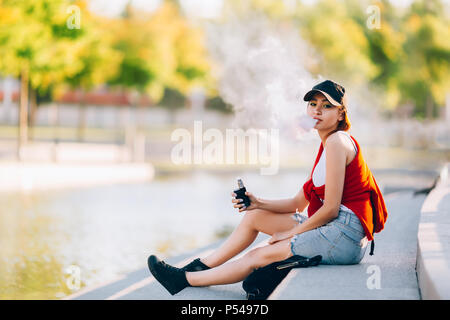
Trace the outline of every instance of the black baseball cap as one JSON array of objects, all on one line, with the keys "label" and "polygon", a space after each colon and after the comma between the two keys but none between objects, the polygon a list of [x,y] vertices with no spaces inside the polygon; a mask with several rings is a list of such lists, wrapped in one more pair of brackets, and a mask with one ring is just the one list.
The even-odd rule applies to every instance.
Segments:
[{"label": "black baseball cap", "polygon": [[310,91],[306,93],[304,97],[304,101],[310,101],[315,93],[319,92],[325,95],[329,102],[335,106],[339,106],[343,105],[343,101],[345,93],[345,88],[338,84],[330,80],[326,80],[314,86]]}]

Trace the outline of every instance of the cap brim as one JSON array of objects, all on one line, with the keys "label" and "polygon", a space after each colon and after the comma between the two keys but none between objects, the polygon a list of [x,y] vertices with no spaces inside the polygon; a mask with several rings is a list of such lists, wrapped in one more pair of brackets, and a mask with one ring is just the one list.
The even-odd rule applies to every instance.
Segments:
[{"label": "cap brim", "polygon": [[306,93],[304,97],[304,101],[309,101],[313,98],[314,94],[319,92],[323,94],[327,99],[330,103],[336,106],[341,106],[341,104],[335,100],[327,93],[323,91],[315,89],[313,89]]}]

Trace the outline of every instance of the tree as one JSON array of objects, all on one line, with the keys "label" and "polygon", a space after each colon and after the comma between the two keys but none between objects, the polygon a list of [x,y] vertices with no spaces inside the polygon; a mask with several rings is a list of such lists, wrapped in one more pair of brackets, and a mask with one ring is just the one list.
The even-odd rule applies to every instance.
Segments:
[{"label": "tree", "polygon": [[121,53],[122,57],[119,63],[118,72],[108,79],[108,84],[128,89],[132,89],[142,93],[153,80],[155,76],[149,66],[149,59],[148,52],[154,44],[152,39],[149,35],[148,31],[144,26],[142,20],[137,19],[135,10],[128,4],[125,9],[120,18],[116,18],[110,25],[110,32],[114,33],[114,39],[112,45],[114,49]]},{"label": "tree", "polygon": [[405,53],[405,59],[401,65],[400,75],[398,79],[398,84],[399,88],[404,94],[401,100],[412,100],[415,105],[415,113],[420,117],[424,117],[431,118],[437,115],[436,105],[444,105],[445,97],[450,87],[450,44],[448,40],[450,37],[450,26],[449,19],[445,16],[441,1],[435,0],[430,1],[416,0],[411,6],[409,11],[404,18],[403,31],[406,37],[403,47]]},{"label": "tree", "polygon": [[[72,2],[61,0],[25,0],[21,1],[13,0],[4,0],[0,9],[0,57],[0,70],[4,73],[19,77],[21,80],[20,93],[18,148],[17,156],[21,160],[21,148],[27,141],[27,128],[29,87],[40,92],[45,92],[51,90],[51,94],[62,91],[65,80],[77,74],[83,66],[79,59],[78,55],[82,49],[82,43],[78,41],[85,35],[87,30],[81,28],[69,29],[67,23],[68,17],[67,10]],[[76,2],[80,7],[84,2]]]},{"label": "tree", "polygon": [[[186,97],[194,87],[199,86],[211,91],[215,91],[214,80],[210,74],[210,63],[206,49],[203,32],[199,26],[193,26],[182,14],[180,7],[176,1],[166,0],[153,13],[140,12],[128,4],[122,14],[111,27],[115,36],[114,48],[123,54],[118,73],[107,81],[109,85],[120,87],[142,94],[148,94],[154,102],[159,103],[173,111],[173,103],[166,103],[174,97]],[[184,102],[176,106],[184,106]]]},{"label": "tree", "polygon": [[[450,59],[450,24],[441,0],[416,0],[402,13],[387,0],[370,1],[348,0],[318,0],[311,4],[298,4],[296,10],[283,14],[279,7],[281,2],[276,6],[268,0],[252,0],[253,4],[274,19],[293,18],[298,24],[301,36],[314,48],[319,59],[317,64],[310,64],[308,68],[312,74],[320,74],[339,78],[350,84],[366,83],[377,90],[383,99],[383,107],[388,110],[395,110],[399,105],[412,102],[415,106],[414,114],[418,117],[426,117],[431,118],[437,115],[436,105],[443,105],[450,83],[449,63]],[[367,26],[368,15],[366,11],[369,5],[375,5],[380,11],[380,28],[371,28]]]},{"label": "tree", "polygon": [[78,140],[84,140],[84,133],[86,114],[85,116],[86,109],[84,97],[86,92],[92,90],[95,86],[103,84],[118,72],[120,62],[123,58],[123,54],[113,48],[112,43],[115,35],[109,31],[109,26],[115,22],[110,19],[94,15],[87,9],[85,1],[79,3],[82,14],[82,24],[83,34],[77,41],[73,48],[75,51],[77,62],[79,67],[77,71],[64,79],[65,88],[69,87],[71,90],[79,89],[81,92],[81,99],[79,107],[78,134]]}]

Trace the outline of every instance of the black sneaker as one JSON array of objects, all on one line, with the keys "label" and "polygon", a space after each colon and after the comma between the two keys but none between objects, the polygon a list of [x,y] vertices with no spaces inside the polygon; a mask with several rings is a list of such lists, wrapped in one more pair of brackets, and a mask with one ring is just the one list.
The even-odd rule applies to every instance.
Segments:
[{"label": "black sneaker", "polygon": [[184,271],[191,272],[201,271],[210,269],[212,269],[200,261],[200,258],[197,258],[182,268]]},{"label": "black sneaker", "polygon": [[159,260],[156,256],[152,255],[148,259],[148,266],[153,276],[169,291],[171,295],[174,295],[182,290],[187,287],[190,286],[186,278],[185,271],[182,269],[171,266]]}]

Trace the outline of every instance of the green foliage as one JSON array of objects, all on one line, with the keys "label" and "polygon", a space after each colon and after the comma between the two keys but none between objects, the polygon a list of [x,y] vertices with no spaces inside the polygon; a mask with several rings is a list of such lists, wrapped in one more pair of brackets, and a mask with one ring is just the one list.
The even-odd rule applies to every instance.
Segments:
[{"label": "green foliage", "polygon": [[[332,78],[336,77],[347,83],[366,83],[384,93],[384,108],[392,110],[406,103],[411,103],[415,106],[414,113],[418,118],[437,116],[436,106],[443,106],[450,87],[450,24],[442,0],[415,0],[410,7],[403,9],[393,6],[389,0],[370,1],[366,0],[318,0],[311,4],[298,4],[296,10],[280,15],[280,9],[271,8],[269,0],[254,0],[253,3],[274,19],[293,19],[297,23],[301,34],[314,48],[318,58],[318,63],[309,65],[309,70],[314,74]],[[380,10],[380,28],[368,28],[367,23],[370,14],[366,11],[370,5],[375,6]]]},{"label": "green foliage", "polygon": [[155,77],[151,70],[145,67],[145,62],[138,58],[125,55],[125,57],[120,64],[119,71],[113,78],[108,81],[109,84],[114,85],[120,85],[126,88],[136,88],[140,91],[143,91],[145,88]]},{"label": "green foliage", "polygon": [[229,114],[233,112],[233,110],[232,105],[225,103],[221,97],[219,96],[218,96],[207,99],[205,105],[205,109],[207,109],[221,112],[227,114]]},{"label": "green foliage", "polygon": [[436,116],[435,104],[439,105],[443,105],[445,100],[445,94],[448,93],[450,86],[450,44],[448,40],[450,37],[450,21],[442,15],[442,6],[440,1],[415,1],[412,6],[410,11],[404,18],[405,24],[403,29],[406,37],[403,47],[406,58],[401,65],[401,73],[398,80],[399,86],[404,93],[414,101],[416,113],[420,115]]},{"label": "green foliage", "polygon": [[305,6],[299,19],[300,31],[302,35],[317,51],[322,59],[311,71],[316,74],[328,74],[332,77],[339,77],[345,74],[347,79],[358,82],[368,78],[373,78],[377,73],[377,68],[370,59],[370,45],[368,40],[364,33],[364,29],[353,19],[349,15],[344,5],[336,5],[336,1],[326,0],[319,0],[315,6]]},{"label": "green foliage", "polygon": [[157,104],[168,91],[175,90],[182,95],[186,95],[195,86],[207,87],[212,81],[209,71],[209,63],[203,40],[203,31],[198,28],[191,26],[182,14],[176,1],[164,1],[158,9],[150,14],[136,10],[131,6],[126,7],[124,13],[110,24],[110,31],[115,36],[113,48],[123,54],[118,73],[108,80],[109,84],[137,90],[148,94]]},{"label": "green foliage", "polygon": [[[175,90],[185,97],[195,86],[203,87],[211,97],[210,108],[220,110],[229,109],[218,101],[216,80],[211,72],[211,62],[205,45],[204,30],[198,25],[194,25],[183,15],[178,1],[165,0],[157,10],[151,13],[142,12],[128,5],[122,15],[116,18],[107,18],[94,15],[87,9],[86,1],[52,0],[2,0],[0,4],[0,72],[18,77],[26,68],[30,78],[30,84],[37,92],[37,97],[48,97],[62,92],[67,86],[89,90],[99,84],[107,84],[148,94],[157,103],[171,90]],[[384,108],[391,111],[406,103],[414,104],[415,116],[437,116],[436,106],[443,106],[450,86],[450,23],[442,0],[415,0],[410,7],[400,9],[387,0],[321,0],[305,3],[297,1],[295,7],[288,5],[289,1],[253,0],[246,2],[227,0],[227,7],[239,14],[248,10],[263,12],[273,19],[293,21],[298,26],[300,35],[312,46],[316,53],[316,62],[307,66],[312,74],[335,78],[349,84],[366,83],[384,93]],[[66,24],[68,18],[67,7],[74,4],[81,9],[81,28],[69,29]],[[369,16],[367,9],[370,4],[380,8],[381,28],[368,28],[367,23]]]},{"label": "green foliage", "polygon": [[186,80],[193,80],[197,78],[201,78],[205,76],[205,72],[204,71],[199,69],[199,68],[194,67],[190,67],[178,66],[176,70],[177,74],[179,74],[183,76]]},{"label": "green foliage", "polygon": [[184,107],[186,100],[185,96],[179,91],[176,89],[167,87],[164,89],[164,93],[162,98],[160,102],[160,105],[167,108],[171,110],[175,110]]},{"label": "green foliage", "polygon": [[[0,71],[5,74],[19,76],[24,69],[28,69],[31,86],[39,91],[43,90],[52,95],[61,93],[66,84],[76,87],[90,88],[97,84],[104,82],[106,77],[112,74],[116,68],[115,66],[118,56],[109,46],[109,37],[94,25],[93,19],[88,12],[84,1],[50,0],[35,0],[14,1],[2,1],[0,9],[0,54],[2,58],[0,62]],[[80,28],[69,29],[66,22],[70,16],[67,12],[67,8],[75,3],[80,10],[81,20]]]}]

